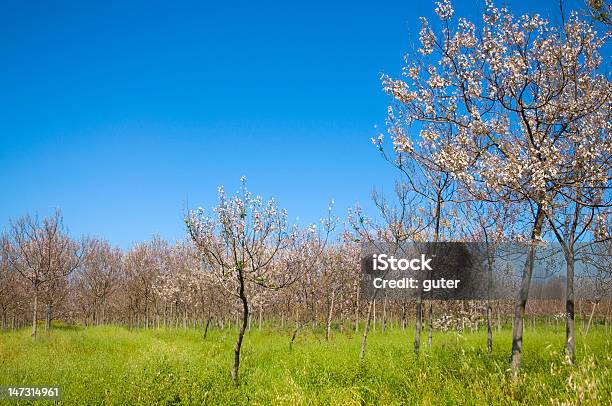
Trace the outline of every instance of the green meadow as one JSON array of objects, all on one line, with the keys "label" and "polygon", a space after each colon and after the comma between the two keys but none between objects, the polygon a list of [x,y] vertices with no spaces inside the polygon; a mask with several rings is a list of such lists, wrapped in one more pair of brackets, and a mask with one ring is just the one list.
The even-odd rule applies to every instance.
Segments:
[{"label": "green meadow", "polygon": [[[119,327],[56,327],[49,332],[42,332],[36,341],[30,339],[28,330],[0,332],[0,385],[26,386],[41,385],[61,385],[61,404],[93,405],[98,404],[126,405],[149,404],[286,404],[290,405],[317,404],[355,405],[360,404],[612,404],[612,355],[610,339],[602,326],[592,328],[586,339],[577,331],[577,365],[571,366],[564,364],[562,329],[555,333],[541,327],[526,330],[522,374],[513,380],[507,369],[511,332],[507,329],[494,333],[493,355],[486,354],[486,332],[438,332],[434,334],[432,348],[427,347],[426,338],[419,358],[412,353],[413,330],[396,328],[374,331],[369,335],[365,360],[358,362],[360,335],[336,332],[330,341],[326,341],[324,331],[301,330],[290,348],[292,331],[275,329],[255,330],[247,333],[244,343],[239,387],[233,387],[230,377],[234,331],[210,331],[205,340],[201,330],[129,330]],[[33,404],[53,403],[49,401],[29,401]],[[2,404],[28,403],[4,400]]]}]

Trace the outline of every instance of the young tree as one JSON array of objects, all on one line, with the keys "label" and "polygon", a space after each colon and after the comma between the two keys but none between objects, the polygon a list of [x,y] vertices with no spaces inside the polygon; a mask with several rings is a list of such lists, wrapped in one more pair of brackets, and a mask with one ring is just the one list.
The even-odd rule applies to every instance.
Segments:
[{"label": "young tree", "polygon": [[516,223],[515,213],[511,212],[512,206],[501,202],[494,203],[483,201],[473,201],[467,200],[461,207],[461,214],[464,219],[464,223],[456,225],[461,229],[462,239],[477,242],[482,256],[486,258],[486,265],[488,277],[487,284],[486,316],[487,330],[487,348],[490,355],[492,353],[493,347],[492,310],[491,297],[494,292],[494,284],[495,276],[493,271],[495,266],[497,248],[502,243],[511,241],[512,226]]},{"label": "young tree", "polygon": [[[394,158],[383,147],[383,135],[371,140],[377,147],[385,160],[399,170],[402,175],[402,186],[406,195],[410,195],[417,200],[421,207],[425,226],[422,231],[427,234],[426,238],[438,243],[443,238],[445,211],[449,210],[451,204],[455,203],[454,198],[457,184],[451,172],[438,164],[431,159],[432,153],[431,144],[425,143],[412,144],[405,135],[402,120],[395,115],[393,109],[389,109],[387,120],[388,130],[394,142]],[[420,341],[422,325],[423,307],[422,299],[419,294],[416,303],[416,315],[414,345],[414,353],[418,356],[420,349]],[[432,334],[432,304],[430,300],[428,312],[429,330],[428,345],[431,346]],[[408,199],[400,199],[403,205]]]},{"label": "young tree", "polygon": [[[603,184],[594,194],[592,189],[573,184],[572,188],[575,193],[575,199],[568,199],[564,197],[558,200],[553,200],[547,212],[555,213],[555,217],[547,215],[549,223],[561,247],[566,264],[566,288],[565,301],[566,335],[565,346],[566,356],[569,363],[575,363],[575,329],[574,322],[575,318],[574,303],[575,299],[574,286],[576,261],[581,259],[581,252],[590,252],[589,247],[593,244],[600,244],[609,239],[608,230],[609,226],[603,228],[597,218],[607,218],[598,206],[610,204],[602,200],[602,193],[608,188]],[[579,243],[586,238],[590,238],[591,241],[581,246]],[[589,202],[590,206],[584,206],[583,201]]]},{"label": "young tree", "polygon": [[[402,249],[402,244],[411,240],[426,240],[424,236],[427,225],[416,210],[418,197],[413,194],[406,183],[395,183],[395,196],[398,202],[392,202],[375,192],[373,194],[373,199],[382,222],[379,224],[365,217],[360,208],[358,207],[351,211],[348,220],[354,231],[358,241],[370,243],[375,246],[385,244],[392,253]],[[364,358],[366,345],[372,319],[374,315],[378,290],[376,290],[368,303],[367,313],[362,338],[359,356],[360,360]],[[416,306],[416,330],[414,344],[414,352],[418,355],[420,344],[420,323],[422,319],[422,303],[419,297]],[[384,250],[379,247],[380,252]]]},{"label": "young tree", "polygon": [[304,268],[303,260],[322,248],[320,244],[311,244],[312,238],[301,236],[296,227],[288,227],[286,211],[278,209],[276,202],[271,198],[266,202],[259,196],[253,196],[247,189],[244,176],[239,191],[232,197],[226,195],[223,186],[218,189],[218,203],[210,216],[202,208],[191,212],[185,219],[188,231],[202,259],[206,272],[230,294],[240,300],[242,317],[240,327],[234,349],[234,359],[231,375],[234,384],[238,386],[238,376],[242,343],[249,320],[250,306],[257,288],[278,290],[295,282]]}]

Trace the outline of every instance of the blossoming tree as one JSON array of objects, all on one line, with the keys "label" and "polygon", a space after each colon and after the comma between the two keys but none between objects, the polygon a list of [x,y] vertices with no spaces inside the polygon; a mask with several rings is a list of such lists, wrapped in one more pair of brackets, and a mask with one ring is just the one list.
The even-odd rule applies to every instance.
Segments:
[{"label": "blossoming tree", "polygon": [[190,212],[186,219],[186,223],[189,233],[201,256],[204,271],[230,294],[240,300],[242,308],[242,318],[234,350],[234,361],[231,374],[234,384],[238,385],[238,374],[241,348],[244,336],[249,320],[250,306],[259,288],[277,290],[292,284],[301,276],[303,269],[307,268],[306,262],[322,250],[323,243],[316,238],[315,227],[305,232],[300,232],[297,227],[288,225],[286,211],[278,209],[275,200],[271,198],[267,201],[248,192],[244,176],[239,190],[234,197],[227,196],[222,186],[218,191],[218,204],[209,216],[202,208]]},{"label": "blossoming tree", "polygon": [[476,200],[527,203],[533,214],[531,225],[524,230],[532,242],[526,262],[514,316],[511,364],[514,373],[518,372],[522,351],[523,321],[533,269],[535,246],[542,238],[546,218],[554,217],[552,201],[560,196],[586,207],[593,206],[586,193],[571,193],[573,185],[600,190],[609,188],[612,145],[610,138],[612,89],[608,75],[602,72],[600,50],[609,36],[597,33],[593,27],[574,12],[558,27],[536,14],[516,17],[506,7],[498,8],[489,0],[480,25],[463,18],[454,19],[454,10],[449,0],[437,2],[440,32],[436,34],[431,24],[423,18],[418,52],[406,57],[406,64],[401,78],[383,77],[384,88],[395,99],[390,111],[394,118],[390,130],[396,154],[410,154],[417,149],[430,151],[426,158],[444,171],[449,171]]}]

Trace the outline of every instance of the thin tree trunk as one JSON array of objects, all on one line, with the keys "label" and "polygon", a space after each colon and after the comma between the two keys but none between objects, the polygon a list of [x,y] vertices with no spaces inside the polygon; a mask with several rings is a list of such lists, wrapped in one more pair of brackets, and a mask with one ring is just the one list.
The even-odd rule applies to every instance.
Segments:
[{"label": "thin tree trunk", "polygon": [[239,290],[239,296],[242,302],[243,308],[242,318],[242,322],[234,349],[234,362],[232,372],[231,374],[232,380],[235,386],[238,386],[238,373],[240,362],[240,353],[243,339],[247,325],[249,322],[249,311],[247,299],[245,291],[244,280],[241,268],[238,273],[240,287]]},{"label": "thin tree trunk", "polygon": [[[421,294],[420,292],[417,302],[417,320],[415,328],[414,351],[417,356],[419,355],[421,326],[423,318],[423,310]],[[437,196],[435,212],[435,219],[434,240],[437,244],[440,241],[441,215],[443,201],[442,196],[442,189],[437,189]],[[432,339],[432,305],[430,301],[429,314],[429,319],[428,346],[431,347]],[[428,277],[431,277],[430,272],[428,272]]]},{"label": "thin tree trunk", "polygon": [[421,323],[422,321],[422,300],[420,296],[419,296],[416,303],[416,317],[415,328],[414,347],[414,351],[415,355],[419,356],[420,346]]},{"label": "thin tree trunk", "polygon": [[588,335],[588,334],[592,321],[593,316],[596,308],[598,304],[598,300],[597,302],[596,300],[592,308],[587,325],[585,333],[585,339]]},{"label": "thin tree trunk", "polygon": [[369,302],[367,315],[363,333],[359,356],[360,361],[364,358],[367,338],[369,331],[370,327],[370,323],[372,315],[372,311],[374,300],[373,300]]},{"label": "thin tree trunk", "polygon": [[382,330],[383,334],[386,330],[387,322],[387,299],[386,294],[383,300],[383,306],[382,325]]},{"label": "thin tree trunk", "polygon": [[49,303],[46,304],[45,319],[45,331],[47,331],[50,329],[51,319],[51,304]]},{"label": "thin tree trunk", "polygon": [[530,285],[533,272],[535,256],[535,246],[532,244],[538,241],[540,236],[544,218],[544,214],[540,206],[538,208],[531,237],[531,247],[530,245],[528,256],[524,266],[519,294],[514,313],[512,337],[512,351],[510,360],[510,364],[513,376],[517,377],[520,366],[522,353],[523,329],[523,319],[528,298]]},{"label": "thin tree trunk", "polygon": [[432,303],[430,300],[429,304],[428,313],[428,347],[431,347],[432,343],[433,322],[433,314]]},{"label": "thin tree trunk", "polygon": [[567,270],[566,285],[566,341],[565,345],[566,349],[566,356],[570,364],[573,364],[575,360],[575,333],[574,310],[574,256],[571,252],[566,259]]},{"label": "thin tree trunk", "polygon": [[407,315],[407,306],[406,299],[404,299],[402,305],[402,330],[405,330],[407,319],[406,321]]},{"label": "thin tree trunk", "polygon": [[34,290],[34,295],[33,312],[32,331],[31,336],[34,340],[35,339],[37,334],[37,324],[38,312],[37,314],[38,306],[38,286],[36,286]]},{"label": "thin tree trunk", "polygon": [[335,296],[335,290],[332,289],[330,302],[327,319],[326,328],[326,339],[328,342],[330,338],[332,319],[333,311]]},{"label": "thin tree trunk", "polygon": [[487,345],[488,353],[491,354],[492,352],[492,325],[491,321],[492,309],[489,301],[487,304]]},{"label": "thin tree trunk", "polygon": [[376,299],[373,299],[372,304],[373,304],[372,315],[372,329],[375,333],[376,329]]},{"label": "thin tree trunk", "polygon": [[295,340],[300,327],[299,321],[296,321],[296,326],[293,332],[291,340],[289,345],[289,349],[291,350],[294,342]]},{"label": "thin tree trunk", "polygon": [[359,330],[359,316],[360,296],[360,291],[361,290],[357,289],[357,293],[355,309],[355,334],[358,334]]},{"label": "thin tree trunk", "polygon": [[206,322],[205,329],[204,333],[203,338],[206,339],[208,330],[209,329],[209,325],[212,317],[211,318],[210,314]]}]

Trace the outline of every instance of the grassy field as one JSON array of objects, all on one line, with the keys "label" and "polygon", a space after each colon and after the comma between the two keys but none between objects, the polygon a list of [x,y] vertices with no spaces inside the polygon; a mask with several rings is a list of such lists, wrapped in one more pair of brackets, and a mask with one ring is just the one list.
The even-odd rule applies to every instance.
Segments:
[{"label": "grassy field", "polygon": [[606,336],[602,328],[591,330],[586,341],[579,334],[577,367],[563,364],[563,333],[527,330],[525,335],[523,373],[517,380],[510,379],[507,369],[511,331],[505,330],[494,335],[494,354],[486,355],[486,333],[436,333],[432,349],[424,348],[419,359],[412,352],[413,331],[394,329],[370,334],[365,361],[358,362],[359,336],[336,333],[330,342],[325,342],[323,333],[301,332],[290,351],[289,346],[291,331],[248,332],[243,349],[241,386],[233,388],[229,375],[234,332],[211,331],[205,341],[200,331],[165,330],[131,331],[116,327],[58,327],[48,333],[42,332],[35,343],[30,339],[27,330],[0,333],[0,385],[61,385],[63,404],[425,404],[544,404],[556,403],[612,404],[612,356],[610,336]]}]

